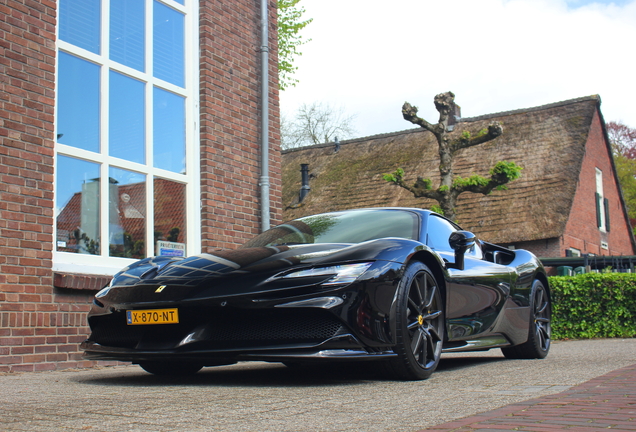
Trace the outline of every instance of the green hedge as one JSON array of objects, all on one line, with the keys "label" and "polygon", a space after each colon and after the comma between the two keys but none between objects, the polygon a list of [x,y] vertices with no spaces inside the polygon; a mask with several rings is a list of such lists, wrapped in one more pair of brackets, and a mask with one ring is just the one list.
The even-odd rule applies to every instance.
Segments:
[{"label": "green hedge", "polygon": [[590,273],[576,276],[557,276],[549,278],[552,295],[552,338],[557,339],[571,338],[575,339],[601,337],[636,337],[636,274],[622,273]]}]

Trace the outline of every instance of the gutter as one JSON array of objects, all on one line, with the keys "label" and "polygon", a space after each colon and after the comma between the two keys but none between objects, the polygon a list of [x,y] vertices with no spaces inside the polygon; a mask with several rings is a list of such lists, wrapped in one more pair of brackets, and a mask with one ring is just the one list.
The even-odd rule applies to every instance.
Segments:
[{"label": "gutter", "polygon": [[269,76],[268,17],[268,0],[261,0],[261,48],[260,46],[262,68],[261,73],[262,126],[261,131],[261,174],[259,184],[261,191],[260,195],[261,199],[261,231],[265,231],[270,228],[270,208],[269,189],[270,185],[269,170]]}]

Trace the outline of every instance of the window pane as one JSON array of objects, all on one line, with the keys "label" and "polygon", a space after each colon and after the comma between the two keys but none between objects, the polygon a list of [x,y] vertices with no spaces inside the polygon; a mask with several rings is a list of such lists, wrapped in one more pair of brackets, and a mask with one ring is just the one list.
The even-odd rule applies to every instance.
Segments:
[{"label": "window pane", "polygon": [[144,16],[145,5],[143,0],[111,0],[110,7],[110,59],[143,72],[144,70],[145,19]]},{"label": "window pane", "polygon": [[100,254],[99,215],[100,167],[98,163],[93,163],[78,159],[59,155],[57,159],[56,174],[56,204],[57,226],[57,251],[90,254]]},{"label": "window pane", "polygon": [[153,154],[155,167],[179,173],[185,174],[185,98],[155,87],[153,94],[154,101],[153,106]]},{"label": "window pane", "polygon": [[185,257],[186,219],[186,185],[159,178],[154,178],[154,233],[156,248],[155,254],[166,256],[178,256],[182,253]]},{"label": "window pane", "polygon": [[95,152],[99,151],[99,80],[100,66],[60,51],[59,56],[58,101],[57,132],[57,142],[79,148]]},{"label": "window pane", "polygon": [[145,249],[146,205],[146,175],[111,167],[109,171],[109,256],[143,259],[146,255]]},{"label": "window pane", "polygon": [[96,54],[100,54],[100,0],[59,0],[60,26],[60,31],[59,36],[61,40],[65,41]]},{"label": "window pane", "polygon": [[154,24],[153,33],[153,75],[158,78],[179,86],[184,88],[184,15],[169,7],[155,1],[153,10],[154,16],[153,20]]},{"label": "window pane", "polygon": [[441,251],[454,252],[449,243],[449,236],[457,230],[446,220],[431,214],[428,218],[427,229],[427,245],[437,251]]},{"label": "window pane", "polygon": [[110,70],[109,115],[109,155],[139,163],[145,164],[145,84],[139,81]]}]

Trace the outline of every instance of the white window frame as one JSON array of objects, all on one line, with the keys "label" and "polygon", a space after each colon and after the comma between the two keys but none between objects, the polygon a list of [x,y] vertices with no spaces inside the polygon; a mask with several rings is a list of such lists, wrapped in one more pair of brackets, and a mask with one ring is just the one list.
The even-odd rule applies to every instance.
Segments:
[{"label": "white window frame", "polygon": [[[145,73],[109,59],[110,0],[101,0],[101,54],[95,54],[59,39],[59,23],[58,25],[57,52],[62,51],[100,65],[100,151],[96,153],[62,144],[56,143],[54,153],[56,170],[58,155],[73,157],[100,164],[100,236],[101,242],[100,255],[81,254],[57,251],[57,213],[54,220],[53,271],[101,275],[112,275],[137,260],[109,256],[108,187],[109,168],[114,167],[146,174],[146,257],[155,255],[154,232],[154,190],[153,179],[157,177],[186,184],[186,255],[201,253],[200,179],[199,86],[199,6],[197,0],[185,0],[185,6],[171,0],[157,0],[184,14],[185,89],[152,76],[153,66],[153,0],[146,0],[145,19]],[[108,140],[109,92],[109,73],[111,69],[146,83],[145,99],[146,113],[146,164],[140,164],[109,156]],[[186,174],[180,174],[153,167],[153,116],[152,112],[153,90],[155,86],[185,97],[185,118]],[[59,73],[56,73],[56,89],[58,84]]]},{"label": "white window frame", "polygon": [[598,202],[596,203],[599,213],[600,227],[598,227],[601,232],[606,232],[606,222],[604,201],[603,188],[603,173],[599,168],[595,168],[596,176],[596,192],[598,195]]}]

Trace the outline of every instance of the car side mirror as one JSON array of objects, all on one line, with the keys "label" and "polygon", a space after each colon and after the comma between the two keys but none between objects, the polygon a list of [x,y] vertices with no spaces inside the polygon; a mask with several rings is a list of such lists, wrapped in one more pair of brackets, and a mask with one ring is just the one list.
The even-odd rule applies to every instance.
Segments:
[{"label": "car side mirror", "polygon": [[475,235],[473,233],[466,231],[454,231],[449,238],[449,243],[451,247],[455,252],[455,264],[448,264],[447,267],[462,270],[464,269],[464,256],[467,251],[474,246],[476,239]]}]

